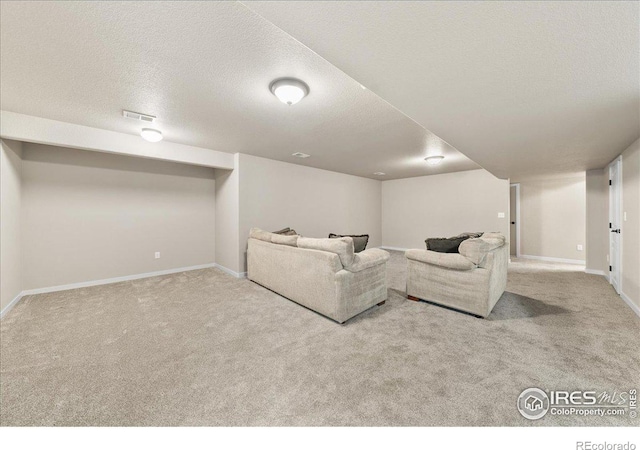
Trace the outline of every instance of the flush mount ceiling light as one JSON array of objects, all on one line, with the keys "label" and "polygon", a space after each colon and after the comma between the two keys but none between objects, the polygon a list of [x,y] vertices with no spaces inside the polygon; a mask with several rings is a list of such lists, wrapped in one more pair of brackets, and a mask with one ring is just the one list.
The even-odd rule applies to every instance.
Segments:
[{"label": "flush mount ceiling light", "polygon": [[141,137],[147,141],[152,142],[158,142],[162,140],[163,138],[162,133],[158,130],[147,128],[143,128],[141,132]]},{"label": "flush mount ceiling light", "polygon": [[429,156],[431,157],[426,157],[425,160],[429,165],[434,166],[440,164],[444,158],[444,156]]},{"label": "flush mount ceiling light", "polygon": [[382,176],[387,175],[383,172],[376,172],[372,174],[378,176]]},{"label": "flush mount ceiling light", "polygon": [[296,104],[306,96],[309,94],[309,87],[303,82],[299,80],[291,78],[281,78],[283,79],[278,79],[272,82],[270,86],[270,91],[283,103],[290,105]]},{"label": "flush mount ceiling light", "polygon": [[300,158],[307,158],[311,156],[308,154],[303,153],[299,152],[295,152],[297,153],[293,153],[292,156]]}]

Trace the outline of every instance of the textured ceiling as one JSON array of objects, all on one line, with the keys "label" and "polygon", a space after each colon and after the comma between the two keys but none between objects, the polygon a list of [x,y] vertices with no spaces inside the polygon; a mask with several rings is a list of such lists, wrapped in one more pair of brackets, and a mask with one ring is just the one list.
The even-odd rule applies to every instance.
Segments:
[{"label": "textured ceiling", "polygon": [[[155,115],[166,140],[231,153],[239,152],[372,178],[372,172],[387,172],[383,180],[479,168],[476,164],[370,91],[362,89],[359,83],[241,3],[231,2],[1,2],[0,7],[0,107],[4,110],[137,135],[142,123],[121,117],[122,108]],[[292,107],[281,104],[268,90],[269,82],[284,75],[300,78],[310,86],[310,96]],[[433,153],[448,156],[440,166],[430,167],[422,159]],[[291,157],[294,152],[309,153],[312,157],[304,160]]]},{"label": "textured ceiling", "polygon": [[640,136],[639,2],[313,2],[245,2],[248,6],[366,86],[497,176],[522,179],[546,174],[601,168]]}]

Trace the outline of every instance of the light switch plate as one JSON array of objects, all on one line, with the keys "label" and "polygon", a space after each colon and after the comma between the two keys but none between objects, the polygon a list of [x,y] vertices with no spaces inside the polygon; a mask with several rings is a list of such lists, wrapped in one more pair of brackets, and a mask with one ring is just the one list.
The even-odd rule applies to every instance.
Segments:
[{"label": "light switch plate", "polygon": [[623,219],[626,223],[627,219],[627,214],[626,210],[623,214]]},{"label": "light switch plate", "polygon": [[160,252],[155,252],[155,259],[159,259],[160,257]]},{"label": "light switch plate", "polygon": [[499,212],[498,214],[498,218],[505,218],[505,213],[503,212]]},{"label": "light switch plate", "polygon": [[583,245],[579,244],[577,246],[577,251],[583,251]]}]

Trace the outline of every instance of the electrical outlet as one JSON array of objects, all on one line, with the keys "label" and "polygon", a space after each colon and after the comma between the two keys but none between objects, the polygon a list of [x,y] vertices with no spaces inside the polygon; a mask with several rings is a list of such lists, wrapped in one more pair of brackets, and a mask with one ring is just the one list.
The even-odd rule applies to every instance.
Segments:
[{"label": "electrical outlet", "polygon": [[583,251],[583,245],[579,244],[577,246],[577,251]]},{"label": "electrical outlet", "polygon": [[160,252],[155,252],[155,259],[159,259],[160,257]]},{"label": "electrical outlet", "polygon": [[498,218],[505,218],[505,213],[503,212],[498,212]]}]

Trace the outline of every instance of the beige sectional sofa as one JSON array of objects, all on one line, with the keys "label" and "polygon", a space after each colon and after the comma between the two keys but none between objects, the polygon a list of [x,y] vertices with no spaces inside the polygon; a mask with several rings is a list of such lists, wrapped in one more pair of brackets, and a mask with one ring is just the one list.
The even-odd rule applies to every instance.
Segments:
[{"label": "beige sectional sofa", "polygon": [[405,252],[408,261],[407,278],[407,297],[412,300],[424,300],[467,312],[482,317],[488,316],[506,288],[509,245],[501,233],[485,233],[482,237],[463,241],[460,245],[458,253],[439,253],[427,250],[412,249]]},{"label": "beige sectional sofa", "polygon": [[317,239],[294,236],[284,236],[253,228],[250,233],[247,256],[248,274],[249,279],[291,300],[341,323],[366,310],[373,306],[382,304],[387,300],[386,266],[389,254],[381,249],[370,249],[354,254],[352,238],[348,237],[333,239]]}]

